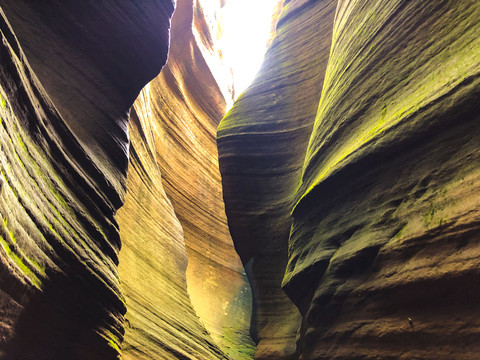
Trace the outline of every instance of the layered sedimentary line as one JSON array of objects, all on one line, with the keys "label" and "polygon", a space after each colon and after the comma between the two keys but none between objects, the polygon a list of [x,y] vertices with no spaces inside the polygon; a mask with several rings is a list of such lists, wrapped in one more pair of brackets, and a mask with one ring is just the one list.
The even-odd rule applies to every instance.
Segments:
[{"label": "layered sedimentary line", "polygon": [[[0,29],[2,33],[0,79],[1,106],[0,137],[0,214],[2,218],[0,238],[0,286],[1,316],[0,357],[8,359],[118,359],[123,335],[123,316],[126,310],[116,268],[120,239],[114,214],[123,201],[128,141],[126,130],[127,112],[140,88],[158,72],[167,54],[169,19],[174,7],[170,1],[140,7],[130,2],[108,6],[107,2],[49,5],[14,0],[2,2]],[[154,53],[157,60],[151,61],[148,55]]]},{"label": "layered sedimentary line", "polygon": [[[327,72],[329,79],[325,87],[306,159],[302,186],[298,194],[301,199],[293,213],[303,214],[302,204],[306,204],[306,212],[312,203],[308,198],[309,194],[318,199],[322,187],[329,188],[335,179],[346,178],[344,174],[362,169],[362,165],[372,167],[394,157],[406,147],[434,137],[439,131],[453,131],[451,124],[457,121],[451,115],[453,108],[465,103],[465,113],[471,113],[471,98],[477,94],[473,90],[478,80],[478,42],[474,36],[475,28],[465,13],[471,12],[475,15],[478,11],[477,7],[467,2],[455,6],[442,4],[432,5],[413,3],[408,6],[403,2],[384,4],[372,4],[360,11],[355,2],[347,3],[340,7],[335,31],[339,40],[333,44],[331,58]],[[431,36],[434,31],[445,35],[440,43],[432,41]],[[432,13],[445,17],[440,21],[424,22]],[[458,28],[458,33],[452,34],[450,22]],[[349,13],[348,21],[344,19],[344,13]],[[402,41],[388,41],[399,37]],[[434,116],[443,112],[449,115]],[[357,34],[350,38],[345,34]],[[345,100],[353,97],[351,103]]]},{"label": "layered sedimentary line", "polygon": [[[157,75],[166,60],[169,40],[169,18],[174,9],[171,1],[155,2],[139,6],[130,1],[120,4],[109,1],[95,4],[76,3],[68,4],[39,3],[21,0],[17,1],[5,0],[2,6],[8,17],[33,69],[64,119],[68,127],[80,142],[91,160],[101,171],[111,187],[109,194],[112,198],[117,194],[116,208],[120,207],[125,186],[125,176],[128,158],[128,144],[127,125],[129,108],[145,83]],[[110,189],[101,189],[104,193]]]},{"label": "layered sedimentary line", "polygon": [[[122,324],[125,305],[120,291],[115,267],[120,243],[114,214],[123,201],[128,142],[127,133],[127,116],[130,105],[143,83],[157,71],[166,59],[169,17],[173,9],[171,2],[144,4],[123,3],[69,4],[50,6],[22,1],[2,3],[28,57],[52,101],[45,101],[50,112],[40,121],[28,117],[28,126],[22,123],[30,114],[23,110],[17,123],[9,118],[5,126],[11,143],[18,134],[19,143],[33,159],[24,159],[19,149],[11,152],[2,164],[7,170],[2,186],[9,199],[3,211],[5,232],[4,248],[9,258],[7,273],[17,276],[15,264],[32,284],[34,291],[25,286],[10,299],[11,284],[4,285],[6,356],[35,357],[39,359],[72,358],[106,359],[118,357],[123,331]],[[171,99],[183,113],[172,123],[164,122],[164,128],[170,135],[159,134],[161,115],[154,121],[149,116],[158,112],[158,102],[148,94],[148,104],[141,104],[138,113],[133,111],[131,125],[132,138],[130,174],[126,207],[119,212],[119,220],[129,223],[121,228],[124,248],[120,256],[120,272],[124,271],[123,289],[129,307],[124,357],[129,358],[241,358],[251,357],[252,345],[247,335],[250,306],[249,290],[242,267],[233,250],[224,215],[216,155],[214,131],[225,105],[225,101],[189,29],[186,38],[178,35],[177,61],[167,72],[163,90],[151,85],[152,95],[167,90],[175,92]],[[34,210],[26,209],[27,216],[44,209],[46,200],[60,202],[51,206],[52,215],[45,211],[48,231],[36,223],[43,235],[28,246],[39,246],[43,236],[51,247],[51,235],[61,244],[54,248],[66,262],[42,274],[43,263],[32,256],[13,226],[19,213],[10,193],[14,195],[29,197]],[[198,318],[186,290],[185,270],[187,262],[184,238],[192,249],[191,264],[196,264],[190,291],[198,312],[212,336]],[[177,168],[185,166],[168,151],[156,147],[169,137],[180,144],[174,151],[188,151],[189,173]],[[22,73],[16,86],[3,94],[6,112],[11,107],[10,100],[25,86]],[[186,236],[163,189],[160,168],[163,173],[185,230]],[[22,95],[16,110],[33,103],[31,113],[39,117],[35,100]],[[32,167],[41,178],[32,182],[16,170],[23,164],[30,175]],[[198,181],[177,192],[177,185],[193,174]],[[190,22],[179,23],[179,33],[191,26],[192,3],[179,1],[179,7],[190,4]],[[45,258],[55,264],[57,254],[47,248]],[[36,151],[48,157],[51,167],[44,167]],[[45,192],[45,200],[33,191],[33,184]],[[48,140],[36,134],[23,137],[22,131],[38,131]],[[51,272],[50,279],[43,288],[41,277]],[[35,346],[23,346],[28,336],[35,341]],[[205,286],[197,285],[198,276],[206,279]],[[26,184],[10,185],[23,176]],[[183,65],[182,56],[191,59]],[[78,297],[78,302],[72,302],[70,297]],[[18,153],[22,163],[14,159]]]},{"label": "layered sedimentary line", "polygon": [[300,323],[300,314],[280,288],[287,261],[288,240],[291,222],[290,214],[301,173],[304,157],[320,97],[324,74],[329,55],[336,1],[290,1],[285,4],[278,23],[276,35],[266,55],[264,63],[255,81],[239,98],[220,124],[217,135],[224,196],[230,229],[236,248],[244,264],[248,264],[248,273],[254,296],[254,316],[252,320],[252,333],[258,344],[255,358],[261,359],[278,359],[292,356],[295,351],[295,336]]},{"label": "layered sedimentary line", "polygon": [[[211,69],[212,64],[221,64],[220,54],[214,43],[218,24],[208,22],[206,17],[214,18],[214,14],[205,14],[201,3],[197,1],[180,0],[172,20],[171,43],[168,61],[159,76],[144,89],[135,103],[130,126],[131,146],[131,158],[125,206],[118,212],[124,247],[120,256],[120,274],[129,306],[125,357],[157,359],[182,357],[196,359],[222,358],[239,359],[251,358],[254,350],[248,331],[250,322],[251,300],[250,289],[240,261],[235,251],[228,231],[222,198],[215,139],[216,125],[225,112],[225,89],[228,84],[220,83],[226,70]],[[139,275],[148,272],[148,276]]]}]

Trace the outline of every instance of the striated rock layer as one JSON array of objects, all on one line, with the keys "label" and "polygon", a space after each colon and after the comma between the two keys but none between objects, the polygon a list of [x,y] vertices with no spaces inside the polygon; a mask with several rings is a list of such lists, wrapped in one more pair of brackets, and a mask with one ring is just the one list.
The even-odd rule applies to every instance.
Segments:
[{"label": "striated rock layer", "polygon": [[480,31],[480,4],[476,1],[438,2],[373,1],[365,4],[353,1],[343,1],[338,4],[331,54],[320,104],[306,157],[302,184],[298,193],[299,200],[293,212],[294,222],[291,232],[289,262],[284,282],[286,290],[305,314],[300,349],[306,358],[331,359],[350,357],[428,359],[477,358],[479,334],[474,314],[478,313],[476,283],[478,275],[480,228],[479,166],[480,144],[479,109]]},{"label": "striated rock layer", "polygon": [[251,307],[251,294],[242,265],[234,249],[228,230],[222,197],[215,139],[216,127],[225,112],[228,87],[221,81],[223,70],[212,65],[221,63],[214,41],[217,27],[208,20],[214,14],[205,14],[201,3],[197,1],[179,0],[172,21],[171,44],[168,61],[159,76],[144,89],[135,103],[130,126],[131,154],[125,205],[118,213],[123,248],[121,253],[119,270],[128,306],[124,358],[129,359],[211,359],[216,358],[245,359],[253,356],[253,344],[248,335]]},{"label": "striated rock layer", "polygon": [[140,120],[134,111],[131,118],[129,129],[132,142],[130,150],[130,162],[125,203],[117,215],[121,231],[122,249],[120,256],[119,272],[128,308],[126,319],[126,330],[122,353],[124,359],[208,359],[223,358],[223,354],[215,345],[196,315],[187,292],[186,281],[187,254],[185,248],[182,227],[164,190],[160,171],[158,166],[153,131],[156,124],[149,118]]},{"label": "striated rock layer", "polygon": [[0,357],[6,359],[114,359],[119,357],[119,347],[123,337],[123,317],[126,309],[116,270],[120,240],[118,227],[113,215],[123,201],[128,148],[127,123],[128,111],[139,90],[158,72],[165,61],[168,47],[169,18],[174,8],[170,1],[150,2],[141,6],[132,1],[87,3],[35,2],[16,0],[2,2],[0,12],[1,43],[0,48],[0,216]]},{"label": "striated rock layer", "polygon": [[300,321],[300,314],[280,288],[287,261],[288,240],[291,222],[290,212],[294,203],[294,195],[300,176],[308,140],[318,105],[329,54],[336,3],[332,1],[292,1],[285,4],[277,26],[276,36],[267,52],[263,66],[253,84],[241,95],[218,128],[218,140],[224,195],[231,233],[237,250],[248,270],[253,289],[255,310],[251,332],[258,342],[256,359],[278,359],[287,357],[295,353],[295,337]]},{"label": "striated rock layer", "polygon": [[[221,64],[220,52],[214,46],[216,25],[198,2],[179,0],[173,25],[173,43],[170,60],[162,75],[145,89],[137,101],[130,120],[130,167],[126,183],[129,142],[127,129],[130,108],[141,87],[157,73],[166,60],[169,24],[174,5],[169,1],[69,4],[7,1],[1,5],[15,30],[15,36],[5,19],[2,24],[1,104],[2,188],[0,207],[3,222],[1,236],[1,309],[0,356],[9,359],[105,359],[118,358],[123,336],[123,322],[127,304],[126,333],[123,355],[125,359],[180,359],[251,358],[254,346],[248,335],[251,306],[251,294],[241,262],[234,250],[227,226],[222,199],[215,140],[216,127],[223,114],[232,85],[222,80],[226,73],[231,76],[229,68],[213,68],[212,64]],[[118,213],[123,246],[119,268],[125,300],[121,291],[116,268],[120,246],[119,230],[114,215],[125,199],[125,205]],[[31,63],[38,80],[25,59]],[[25,51],[24,57],[16,36]]]},{"label": "striated rock layer", "polygon": [[[326,35],[317,22],[308,47],[331,38],[331,48],[325,42],[328,65],[312,72],[321,80],[324,71],[323,87],[309,88],[298,74],[288,100],[278,96],[265,97],[267,87],[255,93],[254,89],[266,84],[265,73],[276,73],[280,82],[288,82],[284,64],[275,64],[268,58],[254,85],[234,106],[219,126],[218,141],[227,213],[235,245],[245,262],[253,259],[252,279],[265,278],[254,283],[255,300],[277,291],[276,273],[285,271],[282,287],[301,312],[295,359],[477,359],[480,336],[477,325],[480,234],[480,130],[479,126],[480,8],[478,1],[364,1],[344,0],[330,4],[336,8],[332,31]],[[329,6],[327,1],[308,2],[290,1],[285,8],[276,40],[304,10],[312,17],[314,7]],[[288,265],[282,269],[279,260],[273,275],[254,266],[261,255],[284,251],[288,237]],[[315,94],[318,112],[295,113],[286,118],[292,108],[283,105],[290,99],[297,105]],[[302,58],[286,47],[278,52],[291,62],[300,63]],[[278,358],[275,348],[257,354],[258,358]],[[299,121],[309,127],[301,137],[293,131]],[[309,55],[310,61],[325,61],[325,52]],[[298,45],[304,38],[297,32],[291,41]],[[261,305],[256,326],[262,328]],[[269,239],[257,247],[258,239]]]}]

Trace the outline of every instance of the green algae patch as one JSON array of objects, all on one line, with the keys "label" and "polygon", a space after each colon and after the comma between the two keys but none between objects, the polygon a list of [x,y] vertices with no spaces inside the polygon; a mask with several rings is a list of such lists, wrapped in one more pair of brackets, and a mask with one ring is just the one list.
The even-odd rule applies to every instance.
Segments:
[{"label": "green algae patch", "polygon": [[233,359],[248,358],[253,358],[256,349],[254,344],[250,338],[242,337],[242,329],[240,328],[237,329],[233,327],[224,327],[222,330],[221,341],[216,343],[225,353],[228,357]]},{"label": "green algae patch", "polygon": [[[55,220],[62,224],[73,236],[80,238],[79,234],[67,220],[62,212],[73,215],[71,208],[59,190],[64,184],[55,172],[51,171],[49,174],[54,176],[56,183],[46,175],[45,170],[40,167],[41,164],[49,165],[45,162],[39,163],[37,159],[40,155],[37,147],[26,140],[24,141],[17,126],[14,123],[13,128],[16,133],[17,142],[22,151],[18,152],[14,143],[10,140],[11,145],[14,146],[12,150],[19,164],[30,177],[32,183],[38,191],[38,193],[43,195],[54,216]],[[52,194],[57,203],[51,198]],[[102,235],[106,238],[104,234]]]},{"label": "green algae patch", "polygon": [[31,269],[17,253],[13,251],[11,246],[5,240],[1,235],[0,237],[0,244],[6,253],[8,257],[12,260],[25,276],[27,276],[34,285],[39,288],[41,287],[41,280],[37,276]]},{"label": "green algae patch", "polygon": [[109,345],[118,352],[120,353],[120,349],[119,346],[116,341],[113,337],[114,336],[110,337],[109,341]]},{"label": "green algae patch", "polygon": [[[306,157],[303,184],[297,197],[302,199],[324,180],[337,170],[348,165],[363,153],[371,152],[387,136],[392,139],[409,136],[424,120],[422,114],[433,111],[438,100],[450,96],[459,89],[466,86],[479,73],[478,60],[480,48],[475,28],[468,24],[478,13],[478,7],[464,12],[470,16],[462,15],[464,5],[447,5],[424,3],[416,18],[409,20],[424,23],[423,15],[431,11],[443,11],[442,5],[448,7],[451,23],[457,23],[456,28],[450,30],[444,27],[436,29],[438,23],[427,23],[431,31],[435,30],[441,40],[430,43],[424,32],[397,34],[399,39],[414,37],[419,40],[400,43],[389,41],[390,32],[378,32],[382,24],[394,28],[388,21],[390,14],[395,12],[397,1],[368,6],[360,12],[351,11],[351,20],[347,17],[336,25],[331,58],[326,74],[324,87]],[[395,62],[389,61],[388,52],[395,53]],[[422,47],[421,43],[428,43],[431,47]]]}]

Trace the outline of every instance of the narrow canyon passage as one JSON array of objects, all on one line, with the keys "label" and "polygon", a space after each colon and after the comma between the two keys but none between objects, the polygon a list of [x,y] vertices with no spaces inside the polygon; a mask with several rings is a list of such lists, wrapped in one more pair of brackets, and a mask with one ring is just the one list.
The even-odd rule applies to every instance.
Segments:
[{"label": "narrow canyon passage", "polygon": [[[219,21],[208,23],[209,18],[221,18],[215,14],[207,14],[199,2],[179,0],[171,22],[171,43],[168,60],[158,77],[143,89],[132,110],[130,125],[130,162],[125,203],[117,215],[123,247],[120,253],[119,273],[128,305],[126,333],[123,352],[124,358],[175,358],[179,356],[205,359],[219,356],[220,352],[232,359],[253,358],[254,344],[249,335],[251,311],[251,291],[240,260],[234,248],[228,229],[223,202],[215,139],[216,127],[224,115],[228,100],[233,101],[233,79],[229,68],[223,63],[214,40],[223,24]],[[152,339],[165,343],[166,349],[160,348]],[[210,70],[209,63],[218,66]],[[185,328],[189,330],[189,336],[185,336]]]},{"label": "narrow canyon passage", "polygon": [[480,207],[480,3],[476,0],[426,2],[419,0],[239,0],[57,1],[1,0],[0,7],[0,360],[198,360],[223,359],[292,360],[389,359],[442,360],[479,358]]}]

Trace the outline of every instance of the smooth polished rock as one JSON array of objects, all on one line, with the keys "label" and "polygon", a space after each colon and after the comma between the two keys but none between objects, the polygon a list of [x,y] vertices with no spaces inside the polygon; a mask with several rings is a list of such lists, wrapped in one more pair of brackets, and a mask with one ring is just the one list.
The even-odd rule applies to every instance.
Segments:
[{"label": "smooth polished rock", "polygon": [[218,23],[210,23],[215,16],[206,12],[200,1],[179,0],[172,20],[171,45],[168,61],[158,77],[143,90],[135,103],[130,124],[131,160],[128,176],[126,201],[118,216],[123,246],[119,269],[128,306],[125,358],[165,359],[180,356],[195,359],[208,359],[226,356],[231,359],[252,359],[254,346],[249,336],[251,305],[251,291],[240,260],[234,248],[228,229],[223,202],[215,138],[216,126],[225,113],[226,99],[232,86],[224,83],[224,74],[229,72],[221,62],[219,50],[215,42]]}]

